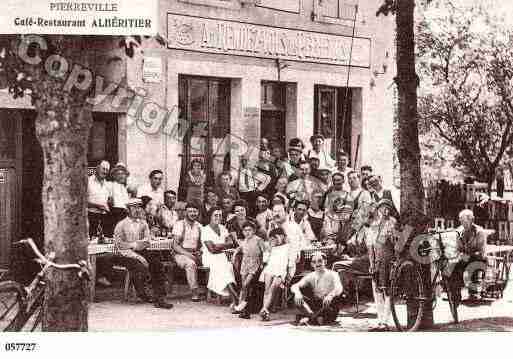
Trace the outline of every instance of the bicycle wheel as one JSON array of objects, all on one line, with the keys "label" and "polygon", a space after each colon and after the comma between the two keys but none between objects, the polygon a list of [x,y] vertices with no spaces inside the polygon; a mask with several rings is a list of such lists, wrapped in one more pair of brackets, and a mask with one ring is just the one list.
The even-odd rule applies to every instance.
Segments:
[{"label": "bicycle wheel", "polygon": [[409,260],[405,260],[399,264],[392,273],[391,290],[391,308],[392,314],[396,327],[399,331],[413,331],[417,330],[421,322],[423,314],[423,306],[426,299],[424,291],[422,279],[418,267],[415,263]]},{"label": "bicycle wheel", "polygon": [[0,283],[0,331],[19,331],[22,325],[21,321],[24,316],[25,310],[26,309],[25,292],[22,286],[13,281],[8,281]]}]

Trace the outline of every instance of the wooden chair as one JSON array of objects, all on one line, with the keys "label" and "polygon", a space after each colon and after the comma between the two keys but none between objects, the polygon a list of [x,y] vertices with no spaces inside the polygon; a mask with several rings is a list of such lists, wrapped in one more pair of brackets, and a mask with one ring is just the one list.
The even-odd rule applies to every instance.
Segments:
[{"label": "wooden chair", "polygon": [[355,311],[354,318],[358,317],[360,314],[359,310],[360,290],[361,284],[366,280],[373,280],[373,275],[367,272],[363,272],[350,267],[350,262],[346,261],[340,261],[333,263],[332,270],[333,270],[339,273],[344,273],[345,275],[349,275],[353,277],[355,282]]},{"label": "wooden chair", "polygon": [[[115,265],[111,268],[115,271],[120,272],[124,274],[123,289],[123,300],[128,301],[130,297],[131,291],[135,288],[131,282],[130,273],[126,267],[119,265]],[[164,261],[162,263],[167,274],[170,287],[172,289],[173,279],[172,272],[175,265],[173,261]]]}]

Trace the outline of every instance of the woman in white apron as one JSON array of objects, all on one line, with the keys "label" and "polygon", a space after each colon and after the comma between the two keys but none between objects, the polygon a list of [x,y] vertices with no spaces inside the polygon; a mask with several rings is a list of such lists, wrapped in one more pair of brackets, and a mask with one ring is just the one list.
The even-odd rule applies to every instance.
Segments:
[{"label": "woman in white apron", "polygon": [[222,216],[222,211],[220,207],[213,207],[208,211],[209,224],[203,227],[201,233],[201,241],[203,245],[202,261],[203,265],[209,268],[209,276],[207,288],[218,295],[226,296],[230,296],[233,302],[231,306],[232,310],[238,303],[238,294],[235,288],[235,279],[232,265],[228,260],[225,250],[232,247],[233,243],[226,227],[221,224]]}]

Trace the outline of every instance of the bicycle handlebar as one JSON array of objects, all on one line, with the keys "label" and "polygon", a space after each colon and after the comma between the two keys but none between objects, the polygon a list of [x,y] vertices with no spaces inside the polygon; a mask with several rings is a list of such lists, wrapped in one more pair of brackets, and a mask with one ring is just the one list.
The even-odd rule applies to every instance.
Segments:
[{"label": "bicycle handlebar", "polygon": [[79,276],[81,279],[83,274],[85,274],[87,280],[89,277],[89,273],[87,264],[84,260],[80,260],[78,264],[58,264],[47,258],[49,257],[52,258],[56,255],[52,253],[47,257],[42,254],[37,247],[35,243],[32,238],[28,238],[14,243],[17,244],[28,244],[32,250],[36,255],[41,264],[58,269],[65,270],[71,269],[75,269],[79,270]]}]

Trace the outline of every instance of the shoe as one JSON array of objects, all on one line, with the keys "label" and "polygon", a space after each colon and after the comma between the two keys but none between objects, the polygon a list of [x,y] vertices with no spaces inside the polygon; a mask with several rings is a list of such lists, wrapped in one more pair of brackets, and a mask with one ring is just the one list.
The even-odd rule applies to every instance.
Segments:
[{"label": "shoe", "polygon": [[376,327],[369,329],[369,332],[386,332],[390,330],[390,329],[387,324],[379,323]]},{"label": "shoe", "polygon": [[111,287],[112,285],[112,283],[105,277],[101,277],[97,279],[97,284],[98,284],[105,287]]},{"label": "shoe", "polygon": [[239,318],[246,319],[250,319],[251,317],[250,313],[248,312],[250,311],[245,310],[243,311],[239,314]]},{"label": "shoe", "polygon": [[167,299],[164,298],[159,298],[155,300],[154,305],[156,308],[169,309],[173,308],[173,304],[165,300]]},{"label": "shoe", "polygon": [[259,313],[261,317],[262,322],[263,321],[270,321],[270,316],[268,311],[264,310],[263,310]]},{"label": "shoe", "polygon": [[242,311],[237,311],[237,304],[236,306],[235,302],[232,302],[229,307],[231,313],[234,314],[240,314],[241,312]]},{"label": "shoe", "polygon": [[155,301],[151,297],[145,294],[138,294],[137,296],[141,302],[142,301],[144,303],[152,303]]},{"label": "shoe", "polygon": [[200,302],[201,300],[200,296],[196,294],[194,295],[193,295],[191,299],[193,303],[194,302]]},{"label": "shoe", "polygon": [[240,313],[245,309],[247,305],[247,301],[241,301],[238,305],[234,306],[234,310],[239,312]]}]

